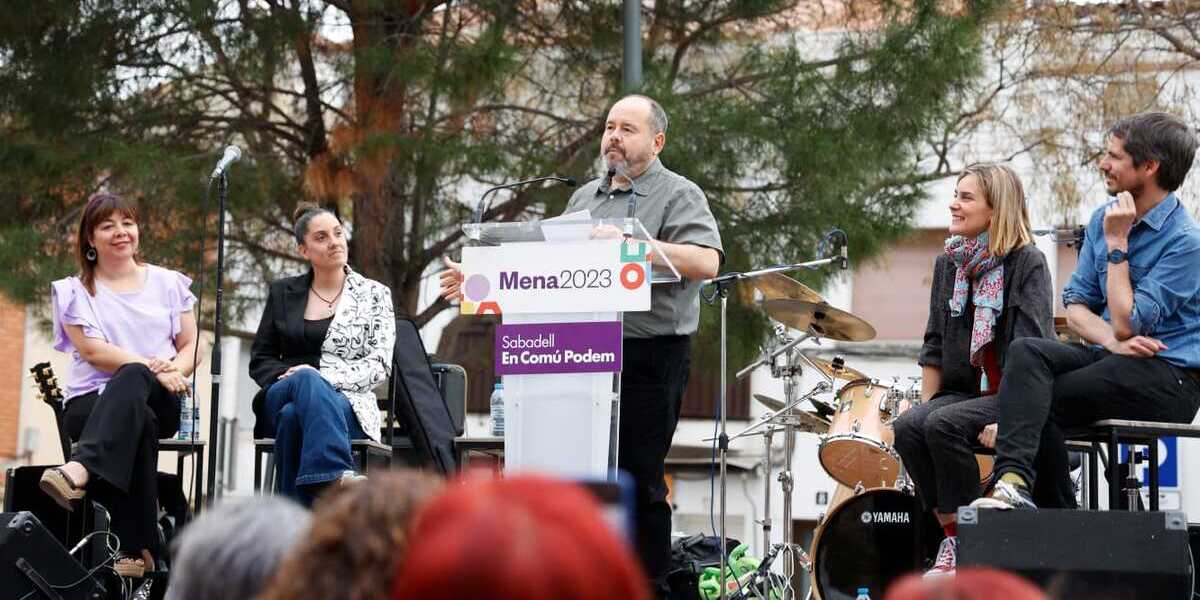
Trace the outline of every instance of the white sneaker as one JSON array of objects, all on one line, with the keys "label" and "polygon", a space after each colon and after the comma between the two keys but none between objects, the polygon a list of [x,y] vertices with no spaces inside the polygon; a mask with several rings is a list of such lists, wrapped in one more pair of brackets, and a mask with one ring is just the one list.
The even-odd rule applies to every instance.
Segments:
[{"label": "white sneaker", "polygon": [[924,573],[923,577],[928,578],[933,578],[947,576],[953,576],[956,570],[957,554],[957,540],[956,536],[945,537],[940,545],[938,553],[933,567]]},{"label": "white sneaker", "polygon": [[991,508],[1004,510],[1017,509],[1037,509],[1036,505],[1033,501],[1028,490],[1021,486],[1011,484],[1005,481],[998,481],[995,485],[991,496],[979,498],[972,502],[970,506],[977,508]]}]

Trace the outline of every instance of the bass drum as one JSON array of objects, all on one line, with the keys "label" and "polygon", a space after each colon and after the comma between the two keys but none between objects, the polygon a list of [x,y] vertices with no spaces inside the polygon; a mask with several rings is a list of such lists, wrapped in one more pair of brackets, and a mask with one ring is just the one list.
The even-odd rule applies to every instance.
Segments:
[{"label": "bass drum", "polygon": [[921,509],[919,501],[913,496],[891,488],[867,490],[835,506],[818,527],[814,537],[812,555],[812,583],[818,600],[855,600],[858,588],[867,587],[873,598],[882,598],[888,586],[903,575],[922,570],[934,560],[943,535],[942,530],[932,513]]}]

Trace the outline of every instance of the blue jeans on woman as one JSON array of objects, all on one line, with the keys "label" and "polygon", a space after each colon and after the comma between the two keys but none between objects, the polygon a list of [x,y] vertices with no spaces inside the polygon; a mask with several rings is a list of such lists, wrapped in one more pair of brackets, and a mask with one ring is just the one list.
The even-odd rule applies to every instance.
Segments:
[{"label": "blue jeans on woman", "polygon": [[359,425],[350,402],[314,369],[302,369],[268,387],[264,407],[269,429],[275,431],[276,493],[296,499],[306,506],[312,506],[317,486],[337,480],[346,472],[354,469],[350,441],[367,437]]}]

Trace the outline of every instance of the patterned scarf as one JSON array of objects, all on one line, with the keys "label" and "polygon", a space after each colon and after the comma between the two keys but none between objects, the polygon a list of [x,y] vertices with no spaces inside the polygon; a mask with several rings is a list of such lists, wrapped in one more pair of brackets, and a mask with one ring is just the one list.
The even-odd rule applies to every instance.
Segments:
[{"label": "patterned scarf", "polygon": [[975,308],[970,347],[970,364],[980,367],[983,359],[982,348],[994,340],[994,327],[1003,306],[1003,274],[1002,257],[991,256],[990,251],[987,231],[972,239],[954,235],[945,241],[945,251],[956,267],[953,292],[948,304],[954,317],[962,316],[971,282],[975,282],[972,298]]}]

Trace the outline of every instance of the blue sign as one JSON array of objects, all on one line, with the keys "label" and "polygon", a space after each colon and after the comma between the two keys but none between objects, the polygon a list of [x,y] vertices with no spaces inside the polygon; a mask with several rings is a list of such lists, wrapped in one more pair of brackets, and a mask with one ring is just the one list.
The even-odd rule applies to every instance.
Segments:
[{"label": "blue sign", "polygon": [[[1177,437],[1163,437],[1158,441],[1159,477],[1159,488],[1175,488],[1179,486],[1179,480],[1177,450]],[[1149,481],[1147,461],[1141,461],[1138,476],[1143,487],[1148,487]],[[1120,462],[1128,461],[1130,446],[1122,444],[1120,448]]]}]

